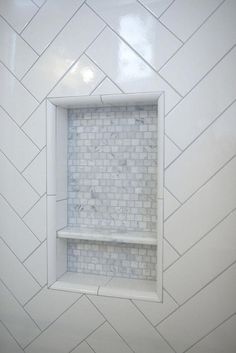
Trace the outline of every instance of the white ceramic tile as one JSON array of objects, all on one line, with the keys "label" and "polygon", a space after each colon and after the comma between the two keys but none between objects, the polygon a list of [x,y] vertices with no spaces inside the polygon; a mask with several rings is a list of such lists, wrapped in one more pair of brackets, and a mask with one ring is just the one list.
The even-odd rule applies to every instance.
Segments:
[{"label": "white ceramic tile", "polygon": [[217,7],[223,0],[179,0],[174,2],[166,12],[160,18],[161,22],[163,23],[182,40],[186,41],[191,34],[202,24],[205,20]]},{"label": "white ceramic tile", "polygon": [[179,256],[177,252],[170,246],[168,242],[164,239],[163,244],[163,268],[164,270],[168,267],[179,258]]},{"label": "white ceramic tile", "polygon": [[236,315],[235,315],[217,328],[211,333],[198,343],[191,349],[186,352],[190,353],[220,353],[224,352],[231,353],[235,353],[236,341],[235,328],[236,330]]},{"label": "white ceramic tile", "polygon": [[156,16],[158,17],[175,1],[173,0],[140,0],[141,3],[151,12]]},{"label": "white ceramic tile", "polygon": [[[19,344],[23,346],[23,347],[30,343],[35,337],[39,335],[40,331],[39,329],[33,321],[21,306],[7,289],[0,280],[0,299],[1,297],[0,314],[1,320],[4,324],[9,330]],[[17,353],[21,351],[18,349]],[[6,353],[5,351],[2,353]],[[9,352],[13,353],[13,351]]]},{"label": "white ceramic tile", "polygon": [[[62,353],[69,352],[85,338],[94,330],[100,325],[102,324],[104,320],[100,313],[93,306],[86,297],[83,297],[76,303],[60,317],[56,320],[54,324],[52,325],[37,338],[33,343],[26,348],[25,352],[30,353]],[[70,328],[68,331],[68,327]]]},{"label": "white ceramic tile", "polygon": [[68,134],[68,113],[66,109],[61,107],[57,107],[56,114],[56,196],[57,200],[67,199],[67,156]]},{"label": "white ceramic tile", "polygon": [[121,335],[133,350],[137,353],[141,353],[145,352],[152,353],[156,353],[157,348],[158,346],[159,351],[165,353],[173,352],[173,351],[159,334],[148,322],[144,317],[135,307],[131,302],[125,299],[109,298],[98,296],[90,296],[90,298],[100,311],[102,311],[104,315],[110,323],[115,330]]},{"label": "white ceramic tile", "polygon": [[0,238],[0,264],[1,262],[0,271],[0,276],[5,285],[13,292],[14,296],[18,299],[21,304],[25,304],[40,288],[40,287],[16,257],[9,249]]},{"label": "white ceramic tile", "polygon": [[236,75],[235,73],[236,49],[234,49],[208,74],[184,100],[177,105],[169,115],[165,118],[165,126],[166,132],[177,144],[179,146],[184,149],[230,104],[235,98]]},{"label": "white ceramic tile", "polygon": [[16,122],[17,124],[21,125],[28,117],[37,106],[37,102],[34,98],[21,84],[0,62],[0,89],[1,93],[0,98],[0,104]]},{"label": "white ceramic tile", "polygon": [[180,155],[181,151],[166,135],[165,137],[165,168],[174,160]]},{"label": "white ceramic tile", "polygon": [[11,71],[20,79],[26,72],[36,60],[38,56],[30,47],[1,17],[0,20],[0,30],[1,34],[0,41],[0,59],[8,68]]},{"label": "white ceramic tile", "polygon": [[24,124],[22,128],[25,132],[34,142],[41,150],[45,145],[46,143],[46,105],[45,101],[43,101]]},{"label": "white ceramic tile", "polygon": [[74,349],[71,353],[94,353],[94,352],[89,346],[86,342],[82,342],[79,346]]},{"label": "white ceramic tile", "polygon": [[41,7],[47,0],[33,0],[33,1],[37,6]]},{"label": "white ceramic tile", "polygon": [[23,174],[26,179],[39,194],[41,197],[46,191],[46,148],[44,148],[38,155],[30,164],[24,171]]},{"label": "white ceramic tile", "polygon": [[21,172],[32,160],[36,156],[39,151],[38,149],[30,140],[20,129],[5,112],[0,106],[0,123],[1,127],[0,132],[0,148],[16,167]]},{"label": "white ceramic tile", "polygon": [[111,346],[112,348],[112,353],[131,353],[132,351],[122,339],[108,323],[106,321],[106,323],[96,330],[93,334],[88,337],[87,341],[96,353],[110,353],[111,351]]},{"label": "white ceramic tile", "polygon": [[236,158],[235,158],[220,171],[189,200],[165,222],[165,237],[181,254],[190,247],[221,220],[231,211],[236,207],[236,180],[235,176],[236,166]]},{"label": "white ceramic tile", "polygon": [[34,235],[26,226],[16,214],[2,197],[0,195],[0,209],[1,219],[4,220],[1,224],[1,235],[4,240],[7,244],[14,252],[21,261],[22,261],[39,245],[39,241],[37,239]]},{"label": "white ceramic tile", "polygon": [[45,242],[41,244],[39,248],[34,251],[34,252],[24,263],[25,266],[28,270],[41,286],[42,286],[46,285],[47,281],[47,255],[46,240]]},{"label": "white ceramic tile", "polygon": [[[76,14],[67,25],[43,54],[37,62],[27,74],[22,81],[28,89],[41,101],[55,85],[58,81],[74,63],[105,25],[85,4]],[[78,32],[78,23],[81,29]]]},{"label": "white ceramic tile", "polygon": [[[179,95],[155,72],[136,54],[113,32],[109,29],[105,29],[103,32],[87,51],[87,53],[95,62],[98,66],[102,68],[121,89],[128,93],[144,91],[165,91],[166,111],[169,111],[180,99]],[[107,43],[109,43],[109,57],[103,56],[107,49]]]},{"label": "white ceramic tile", "polygon": [[57,201],[56,205],[57,219],[57,230],[61,229],[67,226],[67,200],[60,200],[62,201]]},{"label": "white ceramic tile", "polygon": [[89,95],[92,91],[101,81],[105,76],[103,72],[87,57],[84,54],[72,67],[50,94],[50,97],[79,96],[77,95]]},{"label": "white ceramic tile", "polygon": [[182,44],[174,35],[170,32],[155,18],[147,11],[136,0],[122,0],[118,1],[114,0],[106,1],[108,0],[88,0],[88,3],[105,21],[107,23],[134,49],[150,64],[157,70],[171,57]]},{"label": "white ceramic tile", "polygon": [[165,219],[169,216],[180,206],[180,202],[174,197],[171,194],[168,190],[164,189],[164,219]]},{"label": "white ceramic tile", "polygon": [[0,323],[0,347],[2,352],[7,353],[23,353],[23,351],[19,345],[18,345],[14,339],[10,334],[6,328],[4,327],[2,323]]},{"label": "white ceramic tile", "polygon": [[173,346],[177,353],[181,353],[204,336],[232,314],[236,309],[236,304],[235,300],[236,294],[236,284],[235,280],[236,272],[236,265],[234,265],[219,277],[170,316],[159,325],[157,327],[158,331],[166,338],[169,343]]},{"label": "white ceramic tile", "polygon": [[46,195],[39,200],[29,212],[25,215],[24,220],[24,221],[27,225],[37,237],[40,241],[43,241],[46,237]]},{"label": "white ceramic tile", "polygon": [[[51,290],[45,287],[25,306],[26,311],[27,311],[37,324],[41,330],[44,330],[75,302],[81,296],[78,294],[67,292]],[[42,311],[42,307],[45,309]]]},{"label": "white ceramic tile", "polygon": [[236,239],[235,235],[236,223],[236,210],[214,229],[204,238],[184,255],[172,266],[164,273],[164,286],[173,296],[179,303],[182,303],[199,290],[230,265],[236,260]]},{"label": "white ceramic tile", "polygon": [[177,91],[184,95],[212,68],[235,43],[236,33],[235,21],[234,14],[236,10],[236,2],[233,0],[227,0],[216,12],[196,33],[160,71],[161,75],[177,89]]},{"label": "white ceramic tile", "polygon": [[236,154],[236,103],[235,103],[219,118],[182,154],[165,172],[165,185],[182,203],[222,167],[222,166]]},{"label": "white ceramic tile", "polygon": [[37,53],[41,54],[67,22],[71,18],[75,12],[83,2],[83,0],[67,0],[66,2],[63,0],[48,0],[45,4],[22,33],[22,37],[26,40]]},{"label": "white ceramic tile", "polygon": [[21,32],[27,24],[36,13],[38,9],[38,8],[32,1],[28,0],[21,1],[9,0],[0,0],[0,13],[11,25],[17,32]]},{"label": "white ceramic tile", "polygon": [[156,303],[144,301],[134,301],[137,306],[154,326],[156,325],[164,319],[179,306],[175,303],[175,302],[165,290],[163,292],[163,302],[161,303]]},{"label": "white ceramic tile", "polygon": [[122,93],[121,92],[121,91],[107,76],[106,79],[101,82],[98,86],[93,92],[92,94],[95,95],[112,94]]},{"label": "white ceramic tile", "polygon": [[[22,217],[33,205],[37,201],[38,197],[36,193],[25,180],[11,164],[4,155],[0,151],[0,171],[1,169],[0,178],[0,193],[7,199],[10,204],[17,212]],[[24,197],[21,196],[24,195]]]}]

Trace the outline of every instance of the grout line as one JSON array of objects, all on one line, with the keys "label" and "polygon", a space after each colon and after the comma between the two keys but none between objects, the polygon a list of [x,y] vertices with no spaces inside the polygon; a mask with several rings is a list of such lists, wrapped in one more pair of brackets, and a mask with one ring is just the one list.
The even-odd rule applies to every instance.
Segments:
[{"label": "grout line", "polygon": [[[39,285],[40,289],[42,288],[39,282],[38,281],[27,268],[24,263],[25,262],[21,261],[15,253],[9,246],[4,239],[0,236],[0,238],[4,243],[5,245],[16,258],[18,261],[24,268],[32,278],[32,280],[33,278],[38,285]],[[24,304],[22,303],[21,305],[23,306]]]},{"label": "grout line", "polygon": [[25,259],[21,262],[24,263],[40,248],[41,244],[42,245],[46,242],[46,238],[42,243],[38,244],[38,245]]},{"label": "grout line", "polygon": [[179,146],[177,144],[167,133],[165,133],[165,137],[171,141],[180,152],[182,152],[183,149]]},{"label": "grout line", "polygon": [[[182,207],[194,196],[210,182],[213,178],[217,176],[217,174],[221,172],[228,164],[233,161],[236,156],[236,154],[235,153],[232,157],[225,162],[224,163],[220,168],[216,170],[216,172],[209,177],[205,182],[196,189],[195,190],[188,198],[184,200],[180,206],[170,215],[166,218],[165,223],[171,217]],[[165,185],[165,188],[169,191],[166,187]]]},{"label": "grout line", "polygon": [[[175,199],[180,205],[180,206],[184,203],[180,201],[168,188],[164,183],[164,189],[166,189]],[[165,219],[166,222],[166,220],[169,216]],[[166,170],[165,171],[166,173]]]},{"label": "grout line", "polygon": [[23,350],[23,346],[21,346],[21,345],[16,339],[6,325],[2,320],[1,318],[0,321],[0,322],[6,330],[16,343],[19,348],[21,348],[22,352]]},{"label": "grout line", "polygon": [[[85,341],[86,343],[91,349],[94,353],[97,353],[95,351],[88,342],[87,339]],[[103,323],[103,326],[105,323],[107,322]],[[87,338],[89,338],[88,336]],[[100,327],[99,326],[99,328],[100,328]]]},{"label": "grout line", "polygon": [[[163,238],[168,244],[176,253],[180,258],[181,254],[180,255],[179,250],[178,252],[176,248],[175,250],[175,247],[170,243],[168,239],[165,238],[165,235]],[[164,273],[164,270],[163,271]]]},{"label": "grout line", "polygon": [[[46,106],[46,98],[44,98],[41,103],[38,104],[38,105],[33,111],[27,118],[23,123],[21,126],[21,128],[24,128],[24,126],[30,119],[37,110],[42,104],[45,104]],[[45,113],[45,117],[46,119],[46,115]]]},{"label": "grout line", "polygon": [[[159,19],[166,11],[167,13],[167,11],[172,5],[175,1],[176,0],[173,0],[170,4],[158,17]],[[138,0],[138,1],[139,1],[140,0]]]},{"label": "grout line", "polygon": [[170,264],[164,271],[164,272],[171,268],[178,260],[182,259],[182,257],[186,254],[206,237],[223,222],[233,213],[236,211],[236,208],[235,208],[228,213],[218,222],[208,231],[205,233],[204,233],[202,237],[192,245],[187,250],[180,254],[180,257]]},{"label": "grout line", "polygon": [[[6,284],[3,280],[4,279],[0,278],[0,283],[4,284],[3,285],[12,296],[17,303],[27,316],[29,317],[39,330],[40,331],[39,336],[41,333],[41,331],[38,325],[28,312],[25,310],[23,305],[18,299],[12,291]],[[1,236],[0,238],[2,239]],[[36,293],[37,294],[39,291]]]},{"label": "grout line", "polygon": [[[106,75],[104,74],[105,75],[101,81],[97,84],[95,88],[93,88],[91,92],[90,91],[89,96],[93,95],[94,91],[106,80]],[[100,68],[96,65],[98,69]],[[87,58],[89,57],[85,54],[87,57]]]},{"label": "grout line", "polygon": [[[225,112],[236,102],[236,99],[234,99],[231,103],[224,108],[211,122],[211,123],[204,128],[200,133],[200,134],[195,137],[185,148],[181,149],[181,153],[173,160],[169,163],[169,165],[164,169],[166,170],[173,164],[174,164],[179,157],[187,150],[210,128],[216,123],[218,119],[222,117]],[[168,135],[167,135],[169,139],[170,139]]]},{"label": "grout line", "polygon": [[33,204],[22,217],[20,217],[23,222],[25,220],[23,220],[26,215],[35,207],[33,206],[37,206],[36,205],[42,198],[46,196],[46,192],[42,195],[41,195],[39,199],[34,203]]},{"label": "grout line", "polygon": [[229,316],[219,324],[201,338],[189,347],[182,353],[184,353],[188,352],[188,351],[200,342],[212,333],[218,328],[224,324],[236,315],[235,311],[233,314]]},{"label": "grout line", "polygon": [[55,319],[47,326],[43,329],[41,331],[37,336],[24,347],[24,349],[28,348],[28,346],[29,346],[40,336],[51,326],[70,309],[72,308],[72,306],[76,304],[83,296],[83,295],[81,296],[77,299],[66,309]]},{"label": "grout line", "polygon": [[135,352],[125,339],[123,338],[115,328],[100,310],[92,301],[88,296],[86,296],[87,298],[90,302],[98,311],[108,323],[118,335],[122,340],[130,349],[133,353],[135,353]]},{"label": "grout line", "polygon": [[160,77],[168,86],[172,88],[172,89],[178,96],[182,98],[182,95],[178,92],[174,86],[172,86],[170,82],[169,82],[163,77],[159,74],[159,68],[158,70],[153,67],[150,63],[146,61],[146,59],[139,54],[136,50],[136,49],[131,46],[124,38],[120,36],[120,34],[113,29],[91,6],[86,2],[86,4],[101,20],[106,23],[106,27],[110,29],[115,36],[117,37],[123,42],[141,59],[152,71],[156,73],[156,75]]},{"label": "grout line", "polygon": [[34,0],[30,0],[33,4],[39,8],[41,7],[36,3],[35,4]]},{"label": "grout line", "polygon": [[[166,119],[170,113],[181,103],[185,100],[188,95],[206,78],[225,58],[231,51],[233,51],[236,46],[236,45],[233,45],[213,66],[200,78],[184,96],[182,96],[182,99],[178,102],[176,104],[173,108],[170,109],[166,115]],[[225,1],[227,0],[223,0]]]},{"label": "grout line", "polygon": [[[181,305],[176,301],[176,300],[166,288],[164,288],[164,291],[168,294],[178,307]],[[155,325],[156,327],[159,323]],[[163,318],[162,320],[164,320]]]},{"label": "grout line", "polygon": [[[232,263],[223,270],[220,272],[213,278],[197,291],[192,295],[189,297],[181,304],[177,302],[179,306],[165,318],[159,322],[156,326],[156,328],[162,323],[181,308],[186,304],[189,302],[196,296],[210,285],[214,282],[215,282],[215,280],[221,276],[226,272],[232,267],[236,264],[236,261],[235,261]],[[166,288],[164,288],[165,290],[166,292]]]},{"label": "grout line", "polygon": [[37,151],[37,153],[33,158],[24,168],[23,170],[22,168],[21,174],[25,172],[28,167],[30,167],[30,166],[37,158],[46,146],[44,146],[41,150]]},{"label": "grout line", "polygon": [[157,332],[167,344],[175,353],[177,353],[175,349],[173,347],[167,340],[156,328],[148,318],[139,308],[132,299],[131,301],[130,299],[130,301],[138,311],[149,323]]},{"label": "grout line", "polygon": [[[223,0],[215,9],[201,24],[186,40],[184,43],[184,45],[179,48],[167,61],[159,70],[159,71],[163,69],[169,62],[182,48],[184,46],[189,42],[192,38],[204,25],[209,19],[211,17],[215,14],[215,13],[221,6],[226,0]],[[162,24],[160,17],[159,20]],[[161,17],[163,15],[159,16]]]},{"label": "grout line", "polygon": [[[27,23],[24,27],[19,33],[21,35],[24,31],[31,23],[37,15],[41,8],[37,6],[37,11],[35,13]],[[42,8],[44,5],[43,3]],[[34,5],[36,6],[35,3]]]}]

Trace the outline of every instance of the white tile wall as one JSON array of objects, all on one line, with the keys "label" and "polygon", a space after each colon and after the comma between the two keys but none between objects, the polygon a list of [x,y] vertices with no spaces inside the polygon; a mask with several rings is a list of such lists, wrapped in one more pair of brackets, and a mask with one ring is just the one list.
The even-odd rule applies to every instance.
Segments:
[{"label": "white tile wall", "polygon": [[[110,346],[119,351],[132,349],[133,353],[154,352],[173,352],[167,342],[171,343],[176,353],[232,353],[236,352],[235,331],[235,277],[232,267],[225,269],[233,260],[234,233],[233,212],[235,205],[235,162],[227,164],[233,133],[234,113],[230,124],[229,112],[235,108],[230,106],[236,98],[235,42],[235,0],[145,0],[112,2],[117,11],[104,11],[111,3],[102,1],[93,5],[105,20],[101,20],[96,14],[79,0],[0,0],[1,47],[0,52],[0,105],[10,120],[1,120],[0,189],[1,196],[0,231],[4,242],[0,277],[6,285],[0,284],[0,316],[3,324],[0,328],[0,350],[4,353],[18,353],[34,340],[24,352],[87,353],[105,351],[108,334]],[[22,264],[27,257],[32,265],[37,254],[34,250],[46,237],[46,211],[45,197],[40,198],[22,175],[22,170],[34,157],[35,148],[41,149],[46,145],[45,101],[40,105],[33,95],[41,101],[56,85],[61,95],[73,93],[75,88],[79,94],[92,94],[164,90],[166,101],[166,137],[165,160],[171,192],[165,191],[165,207],[166,225],[164,247],[165,284],[168,292],[164,292],[164,304],[136,302],[91,297],[100,310],[101,316],[85,296],[72,307],[79,295],[43,289],[37,293],[31,289],[39,286]],[[93,71],[95,79],[83,81],[77,63],[84,59],[88,46],[86,66],[89,77]],[[31,179],[38,188],[39,184],[37,167],[31,173]],[[44,256],[38,256],[39,265],[31,268],[32,272],[45,264]],[[219,153],[215,156],[212,142]],[[38,192],[46,188],[41,183]],[[178,198],[189,201],[180,204]],[[30,300],[24,309],[22,302]],[[221,121],[223,130],[216,128]],[[191,196],[200,185],[201,190]],[[100,34],[105,25],[109,28]],[[221,171],[211,178],[221,166]],[[38,62],[35,50],[40,54]],[[179,308],[173,299],[181,303]],[[156,71],[163,64],[162,71]],[[183,45],[174,53],[179,44]],[[230,134],[226,135],[225,125]]]}]

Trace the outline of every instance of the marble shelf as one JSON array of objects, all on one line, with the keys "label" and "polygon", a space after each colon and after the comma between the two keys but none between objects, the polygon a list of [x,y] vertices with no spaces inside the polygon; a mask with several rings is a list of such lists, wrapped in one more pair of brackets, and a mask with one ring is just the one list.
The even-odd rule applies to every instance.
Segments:
[{"label": "marble shelf", "polygon": [[157,237],[155,233],[148,232],[132,231],[109,229],[97,229],[85,228],[67,227],[62,229],[57,232],[57,238],[75,239],[80,240],[99,241],[108,242],[136,244],[151,245],[157,245]]}]

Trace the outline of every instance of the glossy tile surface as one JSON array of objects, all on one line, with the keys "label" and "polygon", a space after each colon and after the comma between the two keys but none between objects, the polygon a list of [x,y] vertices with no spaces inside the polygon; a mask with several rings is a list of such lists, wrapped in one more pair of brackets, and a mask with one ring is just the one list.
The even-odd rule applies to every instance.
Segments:
[{"label": "glossy tile surface", "polygon": [[41,149],[45,146],[46,142],[46,104],[44,100],[31,115],[27,121],[26,121],[22,127],[23,131],[34,141],[37,146]]},{"label": "glossy tile surface", "polygon": [[4,353],[23,353],[23,351],[21,348],[10,334],[6,328],[4,327],[2,323],[0,323],[0,335],[1,349],[4,350]]},{"label": "glossy tile surface", "polygon": [[23,174],[26,179],[30,184],[38,193],[41,197],[46,191],[46,149],[44,148],[36,157],[24,171]]},{"label": "glossy tile surface", "polygon": [[[234,0],[227,0],[201,28],[192,38],[191,41],[187,42],[169,62],[164,67],[160,72],[163,77],[175,87],[180,94],[184,95],[189,92],[192,87],[232,48],[235,43],[236,37],[236,32],[234,14],[236,10],[236,4]],[[224,20],[224,26],[220,25]]]},{"label": "glossy tile surface", "polygon": [[42,53],[68,21],[73,16],[75,12],[83,2],[83,0],[67,0],[66,2],[63,0],[48,0],[45,4],[40,10],[27,27],[22,33],[22,37],[26,40],[37,53],[42,54]]},{"label": "glossy tile surface", "polygon": [[[89,0],[88,3],[115,31],[151,65],[157,70],[167,61],[182,44],[176,37],[165,28],[162,24],[140,5],[137,1],[123,0],[118,1],[114,0],[109,1],[105,0],[95,1],[97,0]],[[168,43],[164,47],[162,43]]]},{"label": "glossy tile surface", "polygon": [[157,17],[160,17],[162,13],[166,11],[170,5],[175,1],[171,0],[156,0],[158,1],[152,0],[141,0],[140,2],[152,13]]},{"label": "glossy tile surface", "polygon": [[44,242],[35,250],[31,256],[27,258],[27,259],[24,263],[25,266],[32,275],[40,285],[41,287],[47,284],[47,251],[46,242]]},{"label": "glossy tile surface", "polygon": [[[104,24],[85,4],[81,9],[71,20],[54,41],[47,49],[36,63],[23,79],[24,85],[41,101],[51,90],[57,83],[58,81],[75,62],[83,52],[91,43],[104,26]],[[78,22],[80,25],[81,31],[78,32]],[[38,85],[39,80],[41,80],[41,84]]]},{"label": "glossy tile surface", "polygon": [[46,237],[46,196],[44,196],[34,205],[24,217],[24,221],[29,228],[37,237],[40,241],[43,241]]}]

